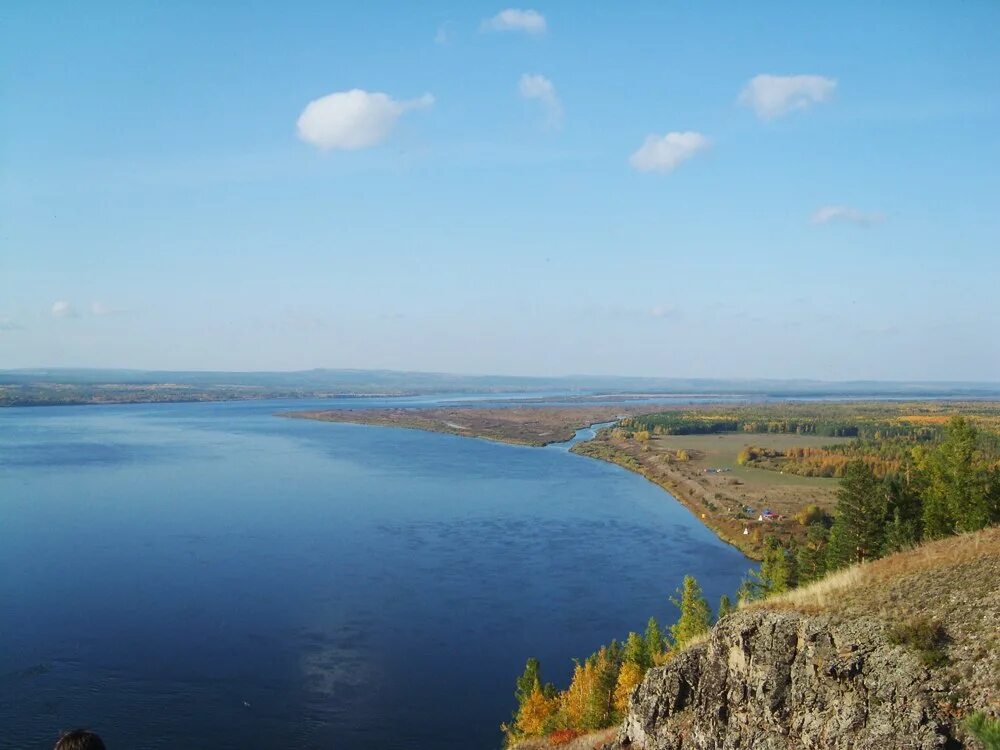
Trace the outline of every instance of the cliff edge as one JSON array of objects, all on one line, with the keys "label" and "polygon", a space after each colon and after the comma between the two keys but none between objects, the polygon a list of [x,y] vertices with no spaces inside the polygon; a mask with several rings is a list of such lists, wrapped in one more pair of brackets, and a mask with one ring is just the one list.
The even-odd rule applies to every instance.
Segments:
[{"label": "cliff edge", "polygon": [[961,718],[976,710],[1000,717],[1000,529],[993,528],[974,534],[950,538],[838,573],[811,586],[737,611],[719,622],[705,640],[682,651],[663,666],[650,670],[636,691],[612,748],[636,750],[710,750],[814,748],[867,749],[981,747],[964,730]]}]

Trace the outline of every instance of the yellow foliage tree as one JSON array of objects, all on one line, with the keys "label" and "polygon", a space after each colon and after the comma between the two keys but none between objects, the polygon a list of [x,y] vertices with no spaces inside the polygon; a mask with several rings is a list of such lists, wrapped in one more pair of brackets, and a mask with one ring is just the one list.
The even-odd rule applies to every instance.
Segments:
[{"label": "yellow foliage tree", "polygon": [[550,730],[550,721],[559,707],[559,697],[548,698],[543,694],[542,690],[536,687],[521,707],[516,718],[516,726],[519,733],[525,736],[539,736]]},{"label": "yellow foliage tree", "polygon": [[561,708],[567,726],[571,728],[581,728],[588,710],[589,697],[596,682],[596,675],[592,665],[577,663],[569,688],[561,694]]},{"label": "yellow foliage tree", "polygon": [[602,648],[582,663],[577,663],[571,684],[561,697],[562,718],[567,727],[587,731],[603,728],[611,722],[613,705],[613,695],[618,673],[618,657],[606,647]]},{"label": "yellow foliage tree", "polygon": [[643,676],[643,670],[639,665],[633,662],[626,662],[622,664],[614,692],[614,710],[620,715],[626,711],[633,691],[642,680]]}]

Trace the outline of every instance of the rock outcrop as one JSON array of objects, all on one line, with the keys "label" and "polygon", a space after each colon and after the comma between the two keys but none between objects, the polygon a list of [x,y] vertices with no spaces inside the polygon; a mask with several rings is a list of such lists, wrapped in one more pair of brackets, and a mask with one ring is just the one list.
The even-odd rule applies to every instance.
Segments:
[{"label": "rock outcrop", "polygon": [[638,689],[613,747],[634,750],[720,750],[813,748],[855,750],[925,749],[959,747],[948,722],[936,707],[943,688],[912,652],[887,642],[884,624],[873,618],[859,618],[837,625],[829,617],[757,608],[737,612],[721,621],[712,631],[708,641],[682,651],[666,665],[649,671]]}]

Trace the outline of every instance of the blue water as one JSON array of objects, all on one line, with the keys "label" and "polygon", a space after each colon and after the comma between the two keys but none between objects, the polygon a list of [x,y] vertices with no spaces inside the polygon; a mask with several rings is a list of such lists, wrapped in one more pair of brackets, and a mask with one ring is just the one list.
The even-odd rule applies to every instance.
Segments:
[{"label": "blue water", "polygon": [[[545,678],[564,685],[575,657],[584,657],[600,644],[642,627],[650,614],[670,620],[676,615],[667,599],[687,572],[698,576],[712,602],[734,589],[750,561],[717,539],[661,489],[618,467],[571,454],[564,447],[526,448],[416,431],[284,419],[272,413],[310,403],[241,403],[66,407],[0,409],[0,748],[50,748],[58,730],[85,724],[101,732],[112,750],[157,748],[488,749],[499,746],[498,724],[511,714],[513,682],[530,654],[541,658]],[[384,404],[380,399],[350,400],[352,407]]]}]

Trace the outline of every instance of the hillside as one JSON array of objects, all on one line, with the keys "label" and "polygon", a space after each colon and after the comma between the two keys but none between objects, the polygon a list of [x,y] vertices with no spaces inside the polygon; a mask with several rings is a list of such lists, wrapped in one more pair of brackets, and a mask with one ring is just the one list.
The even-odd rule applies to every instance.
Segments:
[{"label": "hillside", "polygon": [[672,657],[664,666],[651,669],[635,692],[613,748],[636,750],[707,750],[717,748],[912,748],[981,747],[963,728],[962,719],[978,709],[1000,718],[1000,529],[994,527],[977,533],[944,539],[870,563],[839,572],[804,588],[748,606],[721,620],[705,640]]}]

